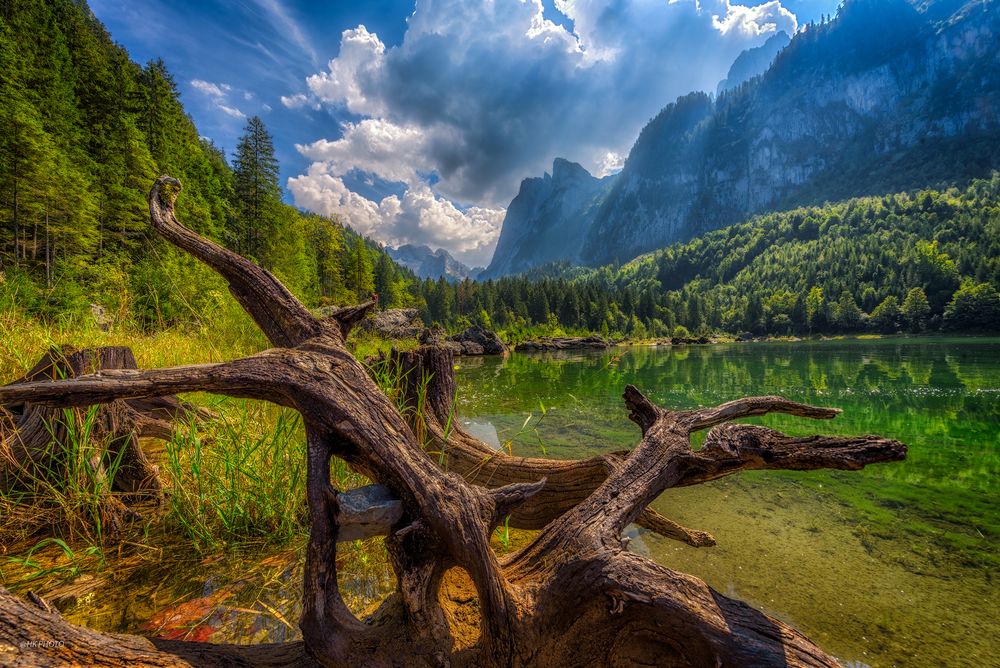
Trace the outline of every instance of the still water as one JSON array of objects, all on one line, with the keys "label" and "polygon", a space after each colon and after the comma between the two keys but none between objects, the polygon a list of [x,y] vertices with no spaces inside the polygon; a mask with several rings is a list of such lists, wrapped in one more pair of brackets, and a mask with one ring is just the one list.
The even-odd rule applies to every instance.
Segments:
[{"label": "still water", "polygon": [[718,546],[698,549],[642,532],[630,545],[667,566],[699,576],[721,592],[746,601],[790,623],[850,666],[1000,666],[1000,339],[887,339],[674,347],[633,347],[598,353],[515,354],[509,358],[463,358],[458,362],[459,406],[465,427],[485,440],[523,455],[574,458],[634,445],[640,436],[623,409],[621,390],[631,382],[663,407],[686,408],[717,404],[745,395],[778,394],[797,401],[842,408],[845,412],[831,423],[775,415],[751,420],[793,434],[880,434],[909,444],[906,462],[876,465],[859,472],[749,472],[704,485],[666,491],[653,507],[684,525],[714,533]]}]

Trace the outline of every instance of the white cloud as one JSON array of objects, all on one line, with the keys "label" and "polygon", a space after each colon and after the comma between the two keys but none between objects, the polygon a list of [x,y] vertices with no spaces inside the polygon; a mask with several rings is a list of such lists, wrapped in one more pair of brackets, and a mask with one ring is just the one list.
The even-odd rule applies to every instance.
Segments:
[{"label": "white cloud", "polygon": [[385,46],[374,33],[370,33],[363,25],[353,30],[346,30],[342,33],[339,56],[328,62],[328,70],[309,77],[305,80],[309,88],[320,100],[336,104],[344,104],[352,112],[364,115],[379,115],[385,111],[376,92],[370,93],[365,91],[372,86],[369,79],[380,76],[385,52]]},{"label": "white cloud", "polygon": [[[399,222],[419,211],[438,223],[427,229],[452,229],[441,221],[464,220],[453,229],[467,229],[471,213],[458,211],[459,220],[443,204],[449,200],[477,204],[490,211],[501,210],[516,193],[521,178],[541,174],[557,156],[579,161],[596,175],[617,170],[642,126],[666,104],[693,90],[713,90],[741,50],[760,44],[776,31],[795,32],[796,18],[776,0],[751,8],[723,0],[556,0],[556,7],[572,21],[572,32],[544,18],[541,0],[437,0],[417,3],[401,44],[389,48],[364,26],[342,32],[339,54],[329,61],[326,69],[305,79],[308,92],[281,99],[289,109],[320,103],[347,110],[363,120],[342,125],[340,136],[298,147],[315,164],[297,181],[303,200],[289,182],[298,205],[310,208],[308,181],[320,178],[338,180],[337,188],[324,179],[320,190],[363,217],[374,211],[372,235],[384,241],[402,237],[395,230],[424,228]],[[395,200],[401,210],[391,214],[392,200],[355,205],[338,178],[355,169],[408,185],[404,196]],[[463,242],[441,238],[441,245],[456,251]]]},{"label": "white cloud", "polygon": [[327,171],[321,163],[315,163],[305,175],[289,178],[288,185],[297,205],[328,216],[338,216],[358,232],[392,245],[409,243],[429,245],[434,248],[446,247],[461,261],[471,265],[486,265],[492,255],[505,211],[481,207],[472,207],[463,212],[448,200],[435,195],[429,186],[422,183],[410,188],[401,196],[389,195],[377,203],[349,190],[340,178]]},{"label": "white cloud", "polygon": [[290,96],[281,96],[280,99],[281,103],[288,109],[298,109],[306,106],[310,106],[318,110],[320,106],[308,96],[302,93],[298,93]]},{"label": "white cloud", "polygon": [[[247,115],[228,101],[230,93],[234,91],[231,85],[224,83],[214,83],[202,80],[196,79],[190,82],[193,88],[207,96],[210,100],[213,106],[225,115],[234,118],[243,119]],[[251,93],[243,91],[243,98],[249,101],[252,97]]]},{"label": "white cloud", "polygon": [[625,160],[625,156],[615,151],[608,151],[600,159],[595,175],[599,177],[603,177],[619,171],[623,168]]},{"label": "white cloud", "polygon": [[192,87],[201,92],[213,98],[224,98],[231,89],[230,85],[223,83],[213,83],[202,80],[196,79],[191,81]]},{"label": "white cloud", "polygon": [[728,1],[719,3],[722,13],[713,15],[713,26],[724,35],[734,33],[751,38],[763,35],[770,35],[780,29],[784,29],[791,34],[795,32],[787,30],[787,26],[796,26],[795,16],[781,5],[779,0],[772,0],[769,2],[751,7],[736,5],[731,5]]},{"label": "white cloud", "polygon": [[225,105],[221,103],[217,105],[219,110],[225,114],[232,117],[237,118],[245,118],[246,114],[237,108]]},{"label": "white cloud", "polygon": [[278,0],[255,0],[257,5],[264,9],[279,26],[281,34],[287,37],[304,52],[308,55],[314,64],[319,62],[317,53],[300,25],[292,16],[288,9]]},{"label": "white cloud", "polygon": [[308,159],[324,163],[327,171],[341,176],[354,169],[373,174],[387,181],[402,182],[412,187],[421,183],[421,172],[425,175],[433,171],[434,165],[428,158],[427,136],[417,127],[401,127],[383,119],[367,119],[357,123],[342,124],[342,136],[334,141],[322,139],[308,145],[296,145],[297,150]]}]

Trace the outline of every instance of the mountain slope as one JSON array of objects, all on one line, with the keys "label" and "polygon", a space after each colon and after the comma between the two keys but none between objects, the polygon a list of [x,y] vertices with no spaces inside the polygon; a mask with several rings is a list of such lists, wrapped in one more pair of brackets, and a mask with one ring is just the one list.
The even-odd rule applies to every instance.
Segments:
[{"label": "mountain slope", "polygon": [[749,214],[786,206],[964,180],[1000,166],[1000,62],[1000,14],[997,1],[969,2],[950,14],[957,3],[933,3],[921,13],[905,0],[848,0],[834,21],[802,31],[780,52],[771,68],[762,76],[713,100],[695,92],[666,107],[642,132],[608,197],[603,201],[581,251],[583,262],[594,264],[627,260],[646,251],[742,220]]},{"label": "mountain slope", "polygon": [[523,271],[539,265],[561,260],[578,261],[582,243],[599,205],[615,177],[596,178],[579,164],[558,158],[553,162],[552,173],[539,178],[527,178],[522,183],[518,194],[508,207],[495,253],[482,278],[491,278]]},{"label": "mountain slope", "polygon": [[410,270],[420,279],[430,278],[435,280],[443,276],[447,279],[455,281],[460,281],[467,278],[474,279],[482,272],[482,268],[470,268],[454,258],[443,248],[433,251],[430,247],[423,245],[405,244],[396,248],[388,247],[384,250],[394,261]]},{"label": "mountain slope", "polygon": [[717,94],[720,95],[724,92],[733,89],[766,71],[773,62],[778,53],[790,43],[791,39],[783,30],[771,36],[762,46],[744,50],[736,59],[730,68],[725,79],[720,82],[717,88]]}]

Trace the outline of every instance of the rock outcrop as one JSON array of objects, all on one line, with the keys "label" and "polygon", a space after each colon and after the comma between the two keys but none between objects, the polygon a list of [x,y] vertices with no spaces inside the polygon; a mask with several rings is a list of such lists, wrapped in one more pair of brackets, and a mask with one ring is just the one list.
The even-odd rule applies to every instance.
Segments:
[{"label": "rock outcrop", "polygon": [[599,336],[592,336],[588,337],[562,337],[544,338],[520,343],[515,347],[515,351],[522,352],[553,351],[576,349],[604,349],[609,348],[611,344],[605,339]]}]

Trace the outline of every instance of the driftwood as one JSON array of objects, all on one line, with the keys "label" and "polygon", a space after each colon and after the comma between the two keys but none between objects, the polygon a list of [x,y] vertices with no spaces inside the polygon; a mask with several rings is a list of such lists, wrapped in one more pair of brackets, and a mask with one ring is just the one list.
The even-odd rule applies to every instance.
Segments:
[{"label": "driftwood", "polygon": [[[188,665],[290,665],[313,661],[326,666],[621,666],[837,666],[835,660],[790,626],[716,592],[701,581],[627,551],[621,533],[633,521],[692,544],[709,544],[710,538],[646,510],[649,503],[670,487],[700,483],[751,468],[860,468],[866,464],[903,459],[905,445],[882,437],[794,439],[768,429],[725,422],[776,411],[816,419],[830,419],[840,411],[803,405],[777,397],[753,397],[699,410],[672,411],[656,406],[631,385],[624,389],[625,406],[643,434],[636,448],[574,463],[505,456],[448,424],[453,386],[449,353],[427,348],[394,359],[409,370],[407,383],[431,379],[421,416],[408,411],[409,423],[345,348],[346,335],[374,304],[341,309],[318,320],[268,272],[182,227],[173,214],[179,182],[162,176],[149,195],[153,225],[161,235],[218,271],[275,347],[248,358],[224,363],[145,371],[111,371],[64,381],[24,384],[0,388],[0,403],[26,401],[49,406],[78,406],[196,391],[267,400],[301,412],[308,439],[307,494],[311,525],[305,570],[301,644],[251,647],[205,646],[99,634],[70,626],[40,603],[27,603],[0,591],[0,662],[13,665]],[[337,456],[390,491],[378,503],[398,504],[398,519],[373,520],[365,531],[383,531],[398,587],[373,614],[361,621],[346,607],[336,584],[336,554],[347,498],[330,484],[330,459]],[[541,529],[530,545],[500,560],[488,544],[492,530],[509,515],[513,525]],[[701,450],[691,449],[690,434],[714,426]],[[56,648],[29,645],[47,639],[63,642]],[[424,447],[444,452],[444,467]]]},{"label": "driftwood", "polygon": [[[88,431],[90,441],[101,446],[83,464],[94,479],[112,478],[104,484],[100,511],[103,534],[116,533],[135,512],[123,502],[158,500],[163,496],[157,467],[149,461],[139,443],[140,437],[171,438],[174,421],[193,413],[202,417],[212,414],[168,396],[118,400],[99,406],[89,419],[80,408],[69,410],[19,400],[0,402],[0,489],[40,493],[63,486],[70,471],[83,472],[66,460],[74,454],[66,452],[72,440],[81,440],[79,432]],[[128,347],[111,346],[94,349],[52,348],[25,375],[8,386],[14,388],[36,383],[120,370],[137,370],[137,365],[132,351]]]}]

